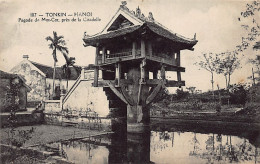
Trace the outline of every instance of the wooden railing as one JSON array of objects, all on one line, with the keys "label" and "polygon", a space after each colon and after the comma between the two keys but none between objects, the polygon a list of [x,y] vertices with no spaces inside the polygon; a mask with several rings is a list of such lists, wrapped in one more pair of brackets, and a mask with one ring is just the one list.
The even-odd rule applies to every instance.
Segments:
[{"label": "wooden railing", "polygon": [[106,59],[109,59],[119,57],[131,56],[132,55],[132,51],[126,51],[125,52],[121,52],[110,54],[108,54],[106,55]]},{"label": "wooden railing", "polygon": [[[119,59],[126,60],[136,58],[140,58],[141,56],[141,51],[140,49],[136,49],[135,56],[135,58],[132,54],[132,50],[127,50],[123,52],[120,52],[108,54],[105,55],[104,63],[111,63],[115,62]],[[175,59],[172,57],[162,53],[157,53],[153,52],[151,56],[148,56],[148,53],[146,57],[151,59],[152,60],[159,62],[165,63],[171,65],[173,65],[177,66],[177,59]],[[101,55],[98,59],[98,64],[104,64],[102,63],[102,59]]]},{"label": "wooden railing", "polygon": [[154,51],[151,57],[151,59],[153,59],[159,62],[161,62],[172,65],[177,65],[177,59],[175,59],[172,57],[159,53],[154,53]]}]

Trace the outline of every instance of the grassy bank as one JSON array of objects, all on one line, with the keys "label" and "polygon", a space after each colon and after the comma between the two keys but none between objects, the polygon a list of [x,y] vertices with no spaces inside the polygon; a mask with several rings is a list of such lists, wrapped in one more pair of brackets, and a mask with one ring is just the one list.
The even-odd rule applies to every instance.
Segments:
[{"label": "grassy bank", "polygon": [[[48,143],[53,142],[57,142],[63,140],[74,139],[72,138],[86,137],[94,135],[102,134],[103,132],[104,131],[90,130],[90,131],[86,129],[80,129],[73,127],[67,127],[48,125],[36,125],[32,126],[22,126],[15,128],[15,132],[14,137],[17,141],[18,140],[22,138],[21,134],[19,134],[19,131],[24,130],[28,130],[33,129],[34,132],[31,135],[25,142],[22,146],[23,147],[27,147],[35,145],[39,145]],[[10,130],[10,128],[1,128],[0,131],[0,143],[4,144],[8,144],[11,134],[7,134]]]},{"label": "grassy bank", "polygon": [[184,102],[174,102],[167,104],[166,104],[162,102],[161,103],[157,103],[152,105],[150,112],[151,116],[151,118],[161,118],[182,119],[197,120],[216,121],[237,122],[260,123],[260,103],[254,103],[246,104],[244,107],[240,105],[224,105],[220,106],[219,104],[215,103],[206,103]]}]

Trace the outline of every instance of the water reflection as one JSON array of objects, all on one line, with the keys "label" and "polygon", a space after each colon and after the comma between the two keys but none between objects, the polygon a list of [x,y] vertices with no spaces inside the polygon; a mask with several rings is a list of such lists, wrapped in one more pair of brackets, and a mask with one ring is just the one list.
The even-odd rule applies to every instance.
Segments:
[{"label": "water reflection", "polygon": [[236,137],[238,136],[232,136],[217,134],[205,134],[189,132],[169,132],[152,132],[151,135],[151,153],[150,151],[151,161],[158,163],[235,163],[259,163],[259,150],[260,149],[249,143],[247,139]]},{"label": "water reflection", "polygon": [[45,150],[54,151],[56,150],[58,155],[75,163],[260,163],[260,151],[259,146],[253,144],[246,138],[240,137],[233,135],[227,135],[212,133],[204,134],[206,133],[191,132],[169,131],[152,131],[148,133],[136,135],[123,133],[122,131],[109,136],[103,136],[87,139],[74,141],[70,141],[45,145]]}]

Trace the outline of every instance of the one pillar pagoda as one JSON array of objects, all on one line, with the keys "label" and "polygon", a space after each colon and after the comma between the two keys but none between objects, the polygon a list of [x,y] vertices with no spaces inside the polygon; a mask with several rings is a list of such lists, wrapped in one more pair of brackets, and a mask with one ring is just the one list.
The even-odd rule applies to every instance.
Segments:
[{"label": "one pillar pagoda", "polygon": [[[119,98],[125,105],[127,109],[127,131],[135,133],[143,132],[149,124],[149,110],[147,107],[154,99],[163,87],[178,87],[185,86],[185,82],[181,78],[181,72],[185,71],[185,67],[181,67],[180,56],[180,51],[185,49],[192,50],[197,41],[194,35],[194,39],[189,39],[172,32],[162,25],[154,20],[152,13],[150,12],[147,18],[141,12],[139,6],[135,11],[131,11],[126,7],[126,3],[122,3],[122,4],[112,19],[100,33],[90,36],[85,33],[83,40],[85,46],[91,46],[96,47],[95,62],[94,87],[102,87],[107,88],[106,91],[111,92]],[[172,71],[176,72],[177,80],[167,80],[165,71]],[[99,74],[102,70],[102,80],[99,79]]]}]

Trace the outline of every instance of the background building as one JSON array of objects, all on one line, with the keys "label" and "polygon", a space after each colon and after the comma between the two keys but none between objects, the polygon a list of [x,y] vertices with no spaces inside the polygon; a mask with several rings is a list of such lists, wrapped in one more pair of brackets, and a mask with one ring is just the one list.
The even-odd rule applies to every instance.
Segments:
[{"label": "background building", "polygon": [[[13,73],[20,74],[22,77],[26,79],[26,83],[32,90],[28,95],[28,101],[40,101],[46,99],[52,99],[52,95],[53,91],[52,87],[53,81],[53,68],[49,66],[38,63],[28,60],[28,55],[24,55],[24,60],[23,60],[17,65],[11,69],[12,74]],[[56,67],[55,80],[55,88],[58,89],[56,88],[67,90],[66,85],[67,87],[67,79],[61,67]],[[68,80],[68,90],[72,86],[78,77],[80,73],[77,73],[76,69],[72,67],[70,67],[70,71],[71,73]]]},{"label": "background building", "polygon": [[[14,105],[18,105],[18,110],[23,111],[21,110],[26,110],[27,98],[27,91],[28,93],[31,89],[27,84],[26,86],[25,80],[24,78],[20,76],[21,75],[7,73],[0,70],[0,93],[0,112],[8,112],[11,110],[11,106]],[[12,89],[13,91],[15,84],[18,88],[17,95],[13,94]]]}]

